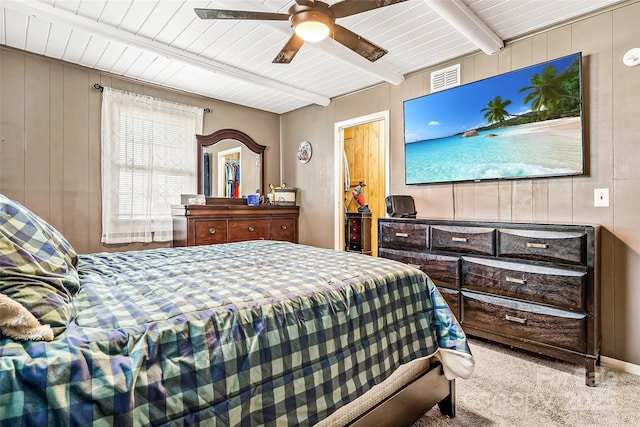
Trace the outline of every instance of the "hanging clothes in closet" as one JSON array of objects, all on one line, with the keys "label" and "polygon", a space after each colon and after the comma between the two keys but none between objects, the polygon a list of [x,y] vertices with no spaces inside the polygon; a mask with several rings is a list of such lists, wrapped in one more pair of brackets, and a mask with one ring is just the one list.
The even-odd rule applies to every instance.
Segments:
[{"label": "hanging clothes in closet", "polygon": [[203,155],[203,167],[204,171],[203,184],[203,190],[205,197],[211,197],[210,180],[210,172],[209,157],[209,153],[205,152]]},{"label": "hanging clothes in closet", "polygon": [[240,197],[240,165],[234,160],[228,160],[225,166],[226,188],[226,196],[235,198]]}]

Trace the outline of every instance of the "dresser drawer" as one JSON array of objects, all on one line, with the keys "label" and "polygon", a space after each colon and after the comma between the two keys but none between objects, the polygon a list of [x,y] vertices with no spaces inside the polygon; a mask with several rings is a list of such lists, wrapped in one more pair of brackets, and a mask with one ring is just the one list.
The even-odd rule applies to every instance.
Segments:
[{"label": "dresser drawer", "polygon": [[414,252],[398,250],[398,249],[383,248],[379,248],[377,256],[390,259],[412,265],[419,268],[422,259],[418,257],[422,254]]},{"label": "dresser drawer", "polygon": [[460,281],[460,257],[447,256],[428,254],[424,254],[420,268],[420,269],[426,273],[437,286],[442,287],[458,288]]},{"label": "dresser drawer", "polygon": [[292,218],[273,218],[271,222],[271,236],[273,240],[286,241],[294,242],[295,238],[295,220]]},{"label": "dresser drawer", "polygon": [[431,248],[434,250],[443,250],[470,253],[486,255],[494,255],[495,251],[495,229],[491,228],[478,227],[448,226],[433,225],[431,228]]},{"label": "dresser drawer", "polygon": [[270,239],[270,219],[266,218],[264,219],[252,219],[229,221],[228,241],[232,242],[249,240]]},{"label": "dresser drawer", "polygon": [[362,222],[360,218],[353,218],[349,219],[348,224],[350,232],[359,234],[361,231],[361,224]]},{"label": "dresser drawer", "polygon": [[347,250],[359,252],[364,250],[362,243],[358,242],[350,242],[348,246]]},{"label": "dresser drawer", "polygon": [[456,290],[438,287],[438,290],[457,319],[459,319],[459,304],[460,292]]},{"label": "dresser drawer", "polygon": [[460,257],[438,255],[427,253],[412,252],[393,249],[379,248],[379,256],[399,261],[414,266],[427,274],[437,287],[458,288],[460,275]]},{"label": "dresser drawer", "polygon": [[563,232],[509,229],[498,229],[498,256],[564,263],[580,265],[587,265],[587,234],[580,232]]},{"label": "dresser drawer", "polygon": [[500,297],[496,297],[470,292],[462,291],[462,326],[469,325],[476,328],[486,330],[503,336],[520,338],[524,340],[542,343],[584,353],[586,349],[587,314],[577,313],[552,308],[547,306],[522,302]]},{"label": "dresser drawer", "polygon": [[379,247],[387,247],[428,249],[429,245],[429,234],[428,236],[429,227],[427,224],[395,222],[394,223],[380,222]]},{"label": "dresser drawer", "polygon": [[545,267],[527,264],[507,262],[490,259],[482,259],[467,257],[462,257],[462,287],[475,290],[559,306],[574,310],[586,310],[586,292],[587,276],[586,271],[579,271],[562,268]]},{"label": "dresser drawer", "polygon": [[227,242],[227,220],[195,220],[194,223],[195,241],[195,245],[205,245],[223,243]]}]

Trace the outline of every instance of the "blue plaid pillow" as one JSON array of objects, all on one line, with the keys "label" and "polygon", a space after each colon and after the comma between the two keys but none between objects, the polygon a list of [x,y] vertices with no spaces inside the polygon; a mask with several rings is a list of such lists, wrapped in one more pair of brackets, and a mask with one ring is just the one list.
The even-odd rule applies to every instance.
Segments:
[{"label": "blue plaid pillow", "polygon": [[49,324],[57,335],[63,331],[72,316],[72,296],[79,291],[80,284],[76,268],[78,255],[68,241],[52,226],[22,205],[0,194],[0,291],[29,310],[41,323]]}]

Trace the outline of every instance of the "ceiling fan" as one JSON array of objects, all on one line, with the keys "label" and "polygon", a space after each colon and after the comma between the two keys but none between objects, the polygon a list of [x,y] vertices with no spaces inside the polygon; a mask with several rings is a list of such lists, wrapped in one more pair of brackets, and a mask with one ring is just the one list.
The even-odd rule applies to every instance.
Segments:
[{"label": "ceiling fan", "polygon": [[402,2],[407,0],[348,0],[338,2],[332,5],[316,0],[295,0],[295,4],[291,6],[287,13],[274,13],[268,12],[194,8],[195,13],[202,19],[266,20],[279,21],[289,20],[294,30],[293,34],[273,61],[273,63],[290,63],[305,41],[313,42],[318,41],[330,36],[335,40],[368,60],[373,62],[385,55],[387,51],[355,33],[337,24],[335,20],[360,13]]}]

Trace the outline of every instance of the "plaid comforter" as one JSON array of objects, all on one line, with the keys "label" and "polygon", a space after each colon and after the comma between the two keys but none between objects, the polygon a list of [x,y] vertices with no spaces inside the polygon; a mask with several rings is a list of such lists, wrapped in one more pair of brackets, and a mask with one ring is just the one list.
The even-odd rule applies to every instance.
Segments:
[{"label": "plaid comforter", "polygon": [[176,425],[236,426],[279,425],[312,425],[388,377],[400,364],[435,353],[439,347],[470,353],[464,335],[433,283],[421,271],[390,260],[275,241],[255,241],[221,245],[81,255],[78,267],[81,289],[74,299],[75,315],[64,333],[51,342],[16,342],[9,338],[0,338],[0,426],[96,425],[101,426]]}]

